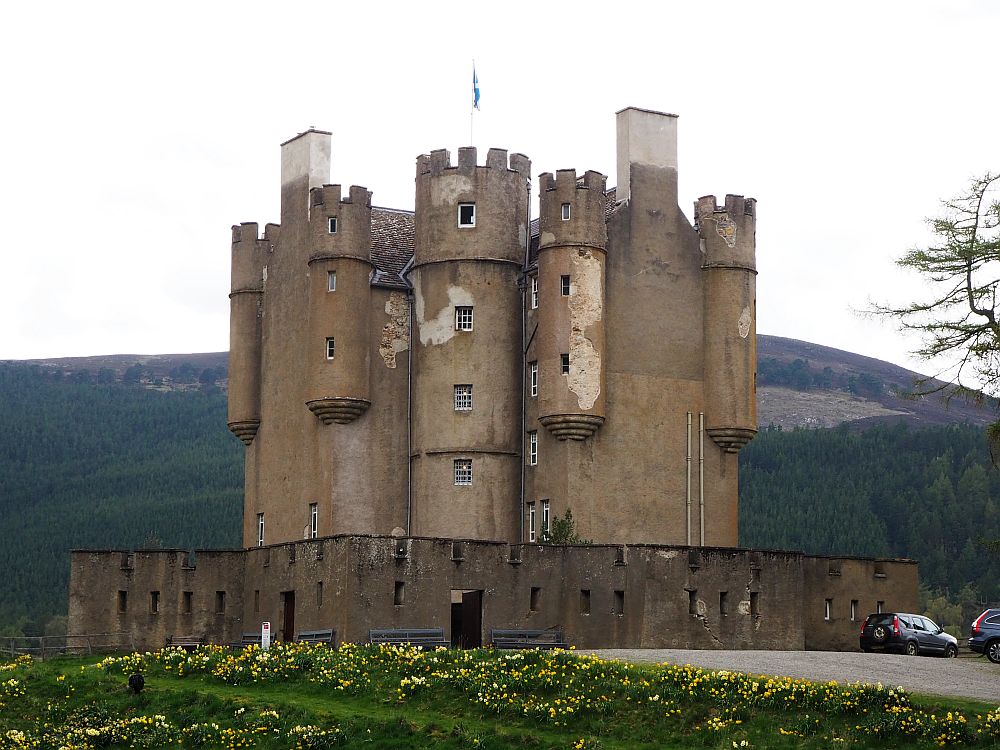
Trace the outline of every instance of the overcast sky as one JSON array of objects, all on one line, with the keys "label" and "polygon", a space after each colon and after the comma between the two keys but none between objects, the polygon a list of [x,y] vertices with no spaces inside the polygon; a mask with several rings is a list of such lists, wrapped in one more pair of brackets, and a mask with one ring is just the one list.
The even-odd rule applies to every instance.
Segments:
[{"label": "overcast sky", "polygon": [[937,212],[939,200],[958,194],[972,176],[1000,168],[1000,112],[996,49],[1000,3],[984,0],[925,2],[609,2],[351,3],[314,1],[309,3],[9,3],[0,14],[4,30],[0,202],[5,220],[0,359],[102,354],[219,351],[228,348],[229,241],[232,223],[278,221],[279,144],[310,126],[333,131],[333,182],[367,186],[376,205],[412,209],[414,159],[419,153],[468,145],[472,58],[476,60],[482,96],[473,145],[521,151],[532,159],[534,173],[572,167],[615,175],[614,112],[629,105],[679,114],[680,195],[686,213],[699,195],[737,193],[758,198],[758,330],[867,354],[928,372],[906,354],[916,346],[887,323],[855,314],[872,300],[901,301],[920,294],[921,284],[892,263],[903,251],[928,239],[924,218]]}]

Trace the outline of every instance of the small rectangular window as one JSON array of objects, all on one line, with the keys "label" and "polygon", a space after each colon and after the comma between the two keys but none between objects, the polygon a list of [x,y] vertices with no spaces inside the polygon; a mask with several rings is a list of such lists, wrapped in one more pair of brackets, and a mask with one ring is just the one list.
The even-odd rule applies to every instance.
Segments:
[{"label": "small rectangular window", "polygon": [[217,614],[224,614],[226,607],[226,591],[216,591],[215,602],[215,610]]},{"label": "small rectangular window", "polygon": [[538,309],[538,279],[536,275],[531,278],[531,309]]},{"label": "small rectangular window", "polygon": [[832,607],[833,599],[825,599],[824,619],[828,621],[832,619]]},{"label": "small rectangular window", "polygon": [[588,589],[580,589],[580,613],[583,615],[591,615],[591,591]]},{"label": "small rectangular window", "polygon": [[473,307],[469,306],[456,306],[455,326],[456,330],[469,331],[473,331]]},{"label": "small rectangular window", "polygon": [[462,228],[474,227],[476,222],[475,203],[460,203],[458,206],[458,226]]},{"label": "small rectangular window", "polygon": [[528,515],[528,541],[532,543],[536,542],[536,518],[535,503],[530,501],[527,505]]},{"label": "small rectangular window", "polygon": [[316,539],[318,535],[318,503],[311,503],[309,506],[309,522],[310,538]]},{"label": "small rectangular window", "polygon": [[570,355],[567,353],[561,353],[561,374],[568,375],[570,371]]},{"label": "small rectangular window", "polygon": [[160,591],[150,591],[150,614],[157,614],[159,611],[159,603]]},{"label": "small rectangular window", "polygon": [[698,607],[697,590],[688,589],[689,601],[689,614],[694,615],[698,615]]},{"label": "small rectangular window", "polygon": [[624,608],[625,592],[622,590],[615,590],[614,592],[612,613],[621,617],[624,613]]},{"label": "small rectangular window", "polygon": [[857,619],[858,600],[851,600],[851,621],[856,621]]},{"label": "small rectangular window", "polygon": [[530,394],[531,397],[537,397],[538,393],[538,366],[537,361],[529,363],[529,372]]},{"label": "small rectangular window", "polygon": [[336,271],[328,271],[328,292],[332,292],[336,291]]},{"label": "small rectangular window", "polygon": [[882,601],[877,601],[876,604],[876,613],[880,614],[883,612],[884,602]]},{"label": "small rectangular window", "polygon": [[751,616],[755,617],[759,616],[759,592],[750,592],[750,612]]},{"label": "small rectangular window", "polygon": [[260,609],[260,591],[255,589],[254,594],[254,612],[255,614],[259,613]]},{"label": "small rectangular window", "polygon": [[473,407],[473,386],[470,384],[456,384],[454,387],[454,409],[457,411],[470,411]]},{"label": "small rectangular window", "polygon": [[472,485],[472,459],[454,459],[453,463],[454,471],[454,484],[464,486]]},{"label": "small rectangular window", "polygon": [[528,464],[532,466],[537,465],[538,455],[538,436],[537,431],[530,431],[528,434],[529,441]]},{"label": "small rectangular window", "polygon": [[564,222],[571,218],[571,203],[562,203],[561,206],[561,218]]},{"label": "small rectangular window", "polygon": [[264,546],[264,513],[257,513],[257,546]]},{"label": "small rectangular window", "polygon": [[182,591],[182,610],[183,614],[191,614],[192,612],[193,592],[189,591]]},{"label": "small rectangular window", "polygon": [[316,584],[316,603],[317,607],[322,607],[323,603],[323,582],[319,580]]},{"label": "small rectangular window", "polygon": [[551,535],[551,525],[550,500],[542,500],[542,531],[543,539],[548,540]]},{"label": "small rectangular window", "polygon": [[720,616],[728,616],[728,592],[722,590],[719,597],[719,608]]},{"label": "small rectangular window", "polygon": [[325,339],[325,344],[326,360],[333,360],[335,355],[335,340],[332,336]]},{"label": "small rectangular window", "polygon": [[571,292],[570,279],[570,275],[562,275],[560,283],[561,293],[562,296],[569,296]]},{"label": "small rectangular window", "polygon": [[535,612],[539,610],[540,591],[540,587],[530,587],[529,607],[529,611]]},{"label": "small rectangular window", "polygon": [[117,600],[118,612],[122,614],[127,613],[127,606],[128,592],[125,590],[119,590],[118,593]]},{"label": "small rectangular window", "polygon": [[337,217],[328,217],[328,234],[336,234],[338,227],[338,222]]},{"label": "small rectangular window", "polygon": [[394,586],[394,606],[403,606],[405,599],[405,583],[402,581],[395,581]]}]

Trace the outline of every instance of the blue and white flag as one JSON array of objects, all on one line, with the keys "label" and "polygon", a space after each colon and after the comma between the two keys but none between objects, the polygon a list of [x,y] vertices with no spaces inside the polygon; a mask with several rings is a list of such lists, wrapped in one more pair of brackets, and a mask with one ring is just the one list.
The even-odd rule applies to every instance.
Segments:
[{"label": "blue and white flag", "polygon": [[473,108],[477,110],[479,109],[480,92],[478,82],[478,80],[475,68],[475,64],[473,64]]}]

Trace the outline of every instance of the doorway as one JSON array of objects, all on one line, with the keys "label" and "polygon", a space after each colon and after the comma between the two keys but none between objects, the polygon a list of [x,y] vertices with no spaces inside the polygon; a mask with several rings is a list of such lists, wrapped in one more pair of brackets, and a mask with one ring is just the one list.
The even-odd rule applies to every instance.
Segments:
[{"label": "doorway", "polygon": [[482,590],[451,590],[451,642],[453,647],[469,649],[482,647]]},{"label": "doorway", "polygon": [[295,590],[287,591],[281,592],[281,607],[282,611],[281,620],[282,624],[281,641],[293,641],[295,632]]}]

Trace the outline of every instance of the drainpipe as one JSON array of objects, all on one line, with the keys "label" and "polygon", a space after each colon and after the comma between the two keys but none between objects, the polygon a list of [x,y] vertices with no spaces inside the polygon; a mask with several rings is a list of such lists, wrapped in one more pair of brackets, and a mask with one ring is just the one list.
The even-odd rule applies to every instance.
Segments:
[{"label": "drainpipe", "polygon": [[704,412],[699,412],[699,438],[700,442],[699,451],[699,495],[700,517],[700,545],[705,547],[705,513],[704,502],[705,498],[704,493],[704,447],[705,423]]},{"label": "drainpipe", "polygon": [[530,260],[530,246],[531,182],[529,178],[526,183],[527,201],[526,199],[525,252],[522,273],[519,283],[521,294],[521,342],[522,358],[520,400],[521,412],[520,447],[521,445],[520,466],[519,526],[518,544],[523,543],[525,536],[524,532],[526,468],[523,454],[526,436],[526,405],[524,376],[527,362],[526,321],[527,293],[526,274]]},{"label": "drainpipe", "polygon": [[414,296],[412,290],[408,294],[409,309],[408,324],[408,333],[409,339],[407,353],[407,499],[406,522],[406,535],[411,537],[412,509],[412,353],[414,344],[413,339]]},{"label": "drainpipe", "polygon": [[691,511],[692,489],[691,485],[692,457],[692,414],[689,410],[687,413],[686,458],[686,545],[691,546]]}]

